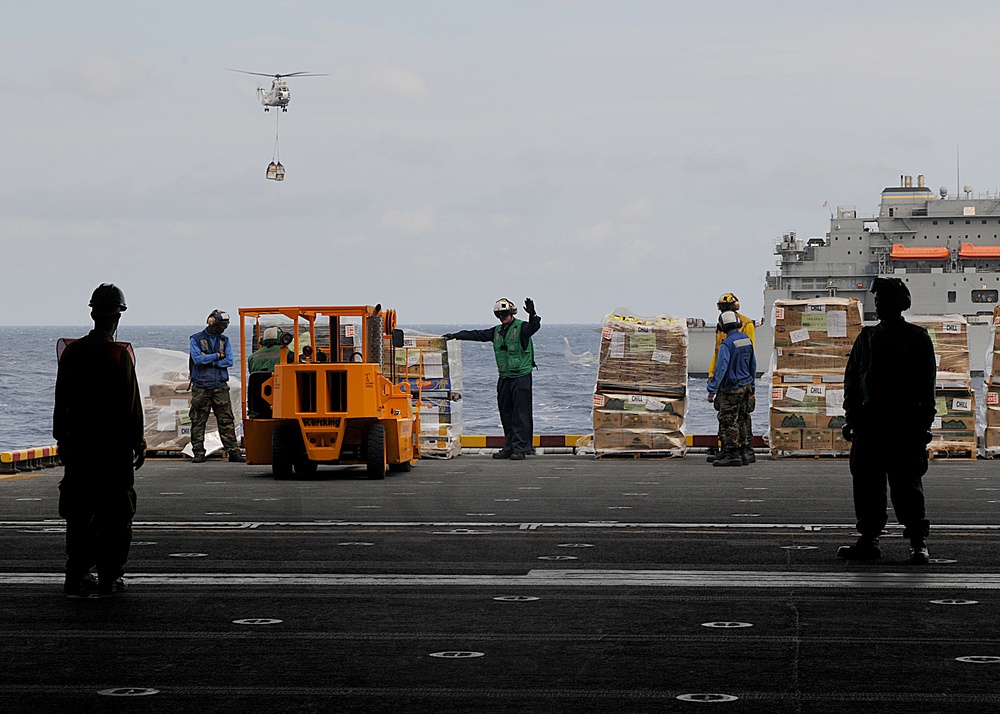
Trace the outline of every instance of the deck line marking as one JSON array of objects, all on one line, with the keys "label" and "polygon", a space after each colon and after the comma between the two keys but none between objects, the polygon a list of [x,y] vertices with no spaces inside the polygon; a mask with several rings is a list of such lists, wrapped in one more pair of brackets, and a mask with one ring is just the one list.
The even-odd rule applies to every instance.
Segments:
[{"label": "deck line marking", "polygon": [[[607,586],[732,589],[755,588],[805,588],[947,590],[1000,590],[1000,573],[936,573],[921,569],[910,572],[802,572],[662,570],[578,570],[534,569],[520,575],[410,574],[319,574],[297,573],[134,573],[128,575],[129,583],[137,585],[217,587],[247,586],[404,587],[480,586],[499,587],[601,587]],[[0,573],[0,585],[53,585],[62,582],[63,575],[56,573]]]},{"label": "deck line marking", "polygon": [[[817,530],[853,530],[857,527],[852,523],[770,523],[766,522],[742,523],[715,522],[711,523],[601,521],[561,522],[423,521],[376,521],[317,520],[313,521],[133,521],[133,529],[226,529],[249,530],[268,528],[283,528],[308,529],[327,528],[331,529],[360,527],[417,528],[440,527],[459,528],[515,528],[519,529],[556,528],[650,529],[716,529],[773,530],[786,529],[812,531]],[[951,531],[1000,531],[1000,524],[935,524],[934,532]],[[62,519],[0,521],[0,528],[50,527],[65,524]],[[890,532],[903,529],[901,524],[889,524],[885,529]]]}]

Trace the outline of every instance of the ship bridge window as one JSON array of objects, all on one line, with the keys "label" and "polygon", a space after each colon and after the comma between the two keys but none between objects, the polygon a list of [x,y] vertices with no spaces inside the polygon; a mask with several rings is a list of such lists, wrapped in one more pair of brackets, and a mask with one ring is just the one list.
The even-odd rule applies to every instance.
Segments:
[{"label": "ship bridge window", "polygon": [[951,303],[955,303],[957,300],[957,295],[956,291],[947,291],[947,302]]},{"label": "ship bridge window", "polygon": [[973,303],[997,303],[1000,299],[1000,291],[996,290],[972,290],[971,295],[971,299]]}]

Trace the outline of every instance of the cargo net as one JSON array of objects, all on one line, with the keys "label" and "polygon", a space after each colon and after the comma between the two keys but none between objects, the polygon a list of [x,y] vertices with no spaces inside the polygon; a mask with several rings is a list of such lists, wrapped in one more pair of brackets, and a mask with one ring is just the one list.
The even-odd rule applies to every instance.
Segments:
[{"label": "cargo net", "polygon": [[943,315],[906,315],[907,321],[926,328],[933,342],[937,367],[935,393],[935,418],[931,428],[932,438],[927,448],[931,457],[942,458],[976,458],[978,449],[976,396],[971,377],[967,320],[961,314]]},{"label": "cargo net", "polygon": [[772,318],[774,345],[770,365],[769,442],[772,458],[790,457],[848,456],[851,445],[843,438],[841,430],[845,422],[843,377],[852,346],[863,326],[859,302],[852,298],[818,298],[807,300],[776,301]]},{"label": "cargo net", "polygon": [[687,447],[684,425],[687,409],[688,330],[685,320],[666,315],[639,317],[620,307],[603,319],[599,368],[593,401],[594,449],[596,456],[661,456],[684,457]]},{"label": "cargo net", "polygon": [[405,331],[404,348],[385,349],[383,353],[383,372],[389,375],[391,366],[387,362],[394,353],[396,382],[407,381],[410,387],[414,411],[419,414],[420,428],[419,435],[421,458],[453,458],[461,453],[462,419],[462,381],[461,342],[456,340],[448,341],[441,336]]}]

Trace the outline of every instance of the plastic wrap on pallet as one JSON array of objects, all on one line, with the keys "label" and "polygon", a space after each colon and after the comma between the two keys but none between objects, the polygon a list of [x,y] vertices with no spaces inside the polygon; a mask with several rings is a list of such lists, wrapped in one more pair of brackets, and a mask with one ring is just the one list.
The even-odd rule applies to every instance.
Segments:
[{"label": "plastic wrap on pallet", "polygon": [[951,315],[907,315],[906,319],[913,324],[919,325],[927,329],[933,343],[937,365],[937,375],[936,382],[937,388],[946,388],[960,390],[972,390],[970,367],[968,329],[968,321],[960,314]]},{"label": "plastic wrap on pallet", "polygon": [[[184,352],[150,348],[136,348],[136,374],[144,404],[144,434],[148,449],[154,451],[180,451],[190,443],[190,420],[189,415],[191,391],[188,369],[188,354]],[[230,399],[235,417],[237,438],[242,434],[240,381],[231,377],[229,382],[230,390]],[[214,414],[209,416],[206,428],[206,436],[219,433]]]},{"label": "plastic wrap on pallet", "polygon": [[[461,360],[461,342],[445,340],[442,336],[406,331],[403,347],[394,349],[395,370],[398,379],[405,379],[410,385],[414,409],[419,411],[421,456],[433,458],[452,458],[460,454],[462,429],[461,418],[462,365]],[[390,350],[384,350],[385,359],[389,360]]]},{"label": "plastic wrap on pallet", "polygon": [[636,454],[685,456],[687,448],[684,426],[687,404],[688,333],[686,321],[666,315],[639,317],[620,307],[603,319],[599,367],[593,403],[594,436],[593,445],[597,456],[617,454]]},{"label": "plastic wrap on pallet", "polygon": [[637,317],[625,309],[619,308],[604,318],[602,325],[602,334],[597,382],[599,391],[619,389],[625,391],[671,395],[683,397],[687,393],[688,333],[686,320],[664,315],[649,317]]},{"label": "plastic wrap on pallet", "polygon": [[773,457],[841,456],[849,454],[850,444],[843,439],[841,429],[845,421],[843,377],[852,346],[863,326],[859,302],[852,298],[815,298],[817,299],[776,301],[772,315],[774,343],[770,366],[769,446]]}]

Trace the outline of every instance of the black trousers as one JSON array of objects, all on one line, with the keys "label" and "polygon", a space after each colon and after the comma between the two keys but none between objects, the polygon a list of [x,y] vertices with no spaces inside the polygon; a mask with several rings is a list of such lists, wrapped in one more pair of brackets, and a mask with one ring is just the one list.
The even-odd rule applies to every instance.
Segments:
[{"label": "black trousers", "polygon": [[918,435],[886,433],[855,434],[850,455],[850,467],[853,484],[853,492],[858,531],[865,537],[878,537],[887,523],[887,487],[897,520],[904,525],[904,537],[911,539],[924,539],[929,533],[929,522],[925,516],[925,502],[922,479],[928,468],[926,448]]},{"label": "black trousers", "polygon": [[60,484],[59,515],[66,520],[66,575],[71,578],[83,577],[95,565],[100,581],[112,581],[123,575],[132,539],[132,521],[136,508],[136,493],[131,485],[133,476],[130,457],[127,464],[121,463],[116,467],[105,460],[96,460],[91,464],[65,464],[65,477]]},{"label": "black trousers", "polygon": [[504,452],[529,454],[532,450],[533,426],[532,403],[532,374],[510,378],[499,377],[497,385],[497,402],[505,438]]}]

